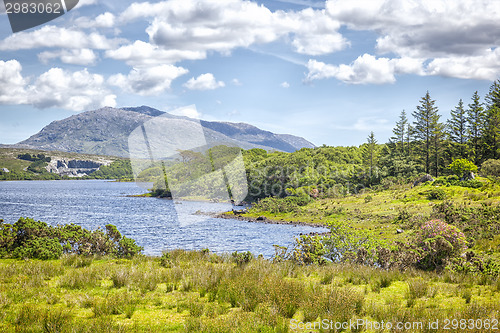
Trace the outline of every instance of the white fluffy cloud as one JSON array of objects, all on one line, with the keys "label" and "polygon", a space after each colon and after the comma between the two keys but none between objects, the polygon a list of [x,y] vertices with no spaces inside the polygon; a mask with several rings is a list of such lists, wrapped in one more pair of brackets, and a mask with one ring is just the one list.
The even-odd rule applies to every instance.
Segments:
[{"label": "white fluffy cloud", "polygon": [[115,26],[116,20],[115,15],[109,12],[101,14],[94,18],[84,17],[80,17],[75,20],[75,25],[82,28],[111,28]]},{"label": "white fluffy cloud", "polygon": [[155,45],[138,40],[132,44],[126,45],[114,50],[110,50],[106,51],[106,56],[113,59],[123,61],[132,66],[147,66],[165,64],[173,64],[182,60],[191,60],[204,59],[206,56],[206,52],[200,51],[181,50],[169,49],[163,49]]},{"label": "white fluffy cloud", "polygon": [[279,85],[283,88],[289,88],[290,86],[290,84],[286,81],[283,82]]},{"label": "white fluffy cloud", "polygon": [[78,49],[86,48],[93,49],[109,49],[118,44],[118,40],[111,40],[104,36],[95,32],[88,34],[81,31],[65,28],[63,28],[47,25],[39,29],[31,31],[23,31],[11,35],[0,42],[0,50],[7,50],[11,51],[28,49],[45,48]]},{"label": "white fluffy cloud", "polygon": [[180,108],[173,110],[169,110],[168,113],[179,116],[183,116],[196,119],[200,119],[202,115],[200,112],[198,112],[195,105],[191,105],[181,108]]},{"label": "white fluffy cloud", "polygon": [[81,71],[73,72],[69,72],[59,68],[52,68],[38,77],[33,84],[29,85],[29,80],[22,76],[22,67],[17,60],[11,60],[6,62],[0,61],[0,104],[30,104],[40,109],[54,107],[58,107],[76,111],[80,111],[91,108],[116,105],[116,96],[110,93],[104,85],[104,79],[101,75],[89,73],[86,69]]},{"label": "white fluffy cloud", "polygon": [[157,95],[170,88],[171,82],[178,77],[187,73],[189,71],[183,68],[170,65],[161,65],[159,66],[144,68],[135,68],[126,76],[122,74],[118,74],[111,76],[108,80],[109,84],[120,87],[124,91],[144,96],[149,95]]},{"label": "white fluffy cloud", "polygon": [[7,61],[0,61],[0,104],[22,104],[26,103],[26,97],[27,99],[25,88],[27,81],[23,77],[21,73],[22,67],[20,63],[16,60],[11,60]]},{"label": "white fluffy cloud", "polygon": [[226,84],[222,81],[216,81],[216,80],[212,73],[204,73],[206,74],[202,74],[196,78],[193,77],[186,82],[183,86],[191,90],[212,90],[226,86],[224,85]]},{"label": "white fluffy cloud", "polygon": [[226,54],[239,47],[248,47],[253,44],[268,43],[290,36],[291,43],[299,53],[314,55],[326,54],[340,50],[346,46],[347,42],[338,31],[340,24],[329,16],[322,10],[307,9],[300,11],[277,11],[273,12],[264,6],[251,1],[231,0],[222,1],[216,0],[173,0],[154,3],[134,3],[120,15],[120,22],[127,22],[141,18],[153,19],[147,30],[151,43],[160,46],[173,50],[197,52],[217,51]]},{"label": "white fluffy cloud", "polygon": [[327,13],[334,19],[346,25],[351,29],[373,31],[377,34],[376,49],[381,54],[394,54],[404,58],[423,59],[430,63],[423,74],[430,75],[443,75],[453,77],[492,80],[500,75],[500,63],[494,51],[500,43],[500,2],[487,0],[470,1],[466,0],[424,0],[418,1],[396,0],[328,0],[326,4]]},{"label": "white fluffy cloud", "polygon": [[28,87],[29,102],[38,108],[60,107],[76,111],[81,111],[90,108],[109,106],[113,107],[116,106],[116,96],[110,93],[105,87],[104,79],[101,75],[89,73],[86,69],[72,73],[59,68],[52,68],[39,77],[32,86]]},{"label": "white fluffy cloud", "polygon": [[95,64],[97,57],[93,50],[83,48],[85,49],[58,50],[60,51],[45,51],[39,54],[38,57],[42,63],[47,64],[51,59],[58,58],[64,63],[71,64],[86,66]]},{"label": "white fluffy cloud", "polygon": [[407,58],[400,59],[378,58],[368,54],[364,54],[356,59],[352,64],[348,65],[342,64],[338,66],[328,64],[310,59],[307,64],[308,72],[306,78],[308,82],[321,79],[335,78],[346,83],[355,84],[382,84],[395,82],[395,74],[406,74],[410,73],[417,74],[422,74],[422,63],[418,60]]}]

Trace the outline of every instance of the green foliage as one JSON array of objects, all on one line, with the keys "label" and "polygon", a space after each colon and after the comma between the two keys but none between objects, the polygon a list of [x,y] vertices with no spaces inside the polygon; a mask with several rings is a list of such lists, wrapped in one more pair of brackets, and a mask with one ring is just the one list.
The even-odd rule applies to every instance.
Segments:
[{"label": "green foliage", "polygon": [[12,255],[15,258],[23,259],[24,258],[39,259],[43,260],[58,259],[63,252],[62,246],[58,240],[53,238],[45,237],[37,237],[28,239],[20,246],[14,248]]},{"label": "green foliage", "polygon": [[17,222],[12,225],[0,222],[0,256],[2,257],[43,259],[43,260],[60,258],[63,253],[69,253],[80,254],[88,256],[97,255],[112,255],[125,258],[130,258],[140,253],[142,249],[133,240],[121,235],[114,225],[106,225],[106,234],[100,229],[92,231],[87,230],[74,224],[60,225],[53,227],[44,222],[38,221],[28,218],[20,218]]},{"label": "green foliage", "polygon": [[256,204],[254,205],[253,209],[261,211],[266,211],[274,214],[294,212],[298,211],[301,207],[306,205],[313,200],[308,196],[288,196],[290,197],[283,198],[269,197],[261,200]]},{"label": "green foliage", "polygon": [[484,183],[476,179],[465,180],[461,180],[458,176],[454,175],[451,175],[447,177],[440,177],[433,182],[432,185],[457,186],[477,189],[483,187]]},{"label": "green foliage", "polygon": [[302,236],[296,240],[296,246],[292,254],[292,258],[296,261],[304,264],[315,263],[326,263],[325,259],[329,261],[338,262],[354,262],[360,264],[373,265],[377,260],[377,248],[386,246],[385,242],[374,236],[374,234],[366,230],[357,230],[348,226],[341,222],[329,222],[330,234],[323,236]]},{"label": "green foliage", "polygon": [[467,243],[465,235],[456,227],[448,224],[440,220],[431,220],[424,224],[419,231],[416,241],[418,247],[422,249],[422,257],[418,265],[420,267],[424,269],[435,269],[441,267],[447,259],[459,256],[467,247]]},{"label": "green foliage", "polygon": [[484,176],[495,177],[500,177],[500,160],[490,159],[489,159],[483,163],[481,167],[481,172]]},{"label": "green foliage", "polygon": [[24,153],[26,154],[19,154],[17,157],[18,159],[35,162],[39,161],[46,162],[50,162],[52,158],[48,157],[47,157],[43,154],[41,154],[33,155],[29,153]]},{"label": "green foliage", "polygon": [[454,174],[460,177],[467,177],[465,176],[472,172],[476,172],[479,168],[470,161],[466,159],[455,159],[451,164],[446,167],[451,170]]},{"label": "green foliage", "polygon": [[437,188],[433,188],[429,190],[426,192],[428,200],[444,200],[446,197],[446,193],[443,189]]},{"label": "green foliage", "polygon": [[254,257],[252,253],[248,251],[244,252],[238,252],[236,251],[231,254],[233,261],[238,265],[236,266],[241,266],[247,264],[252,260],[254,259]]},{"label": "green foliage", "polygon": [[86,179],[133,179],[133,175],[132,168],[131,164],[129,160],[117,160],[108,165],[103,165],[96,171],[87,176],[83,177]]}]

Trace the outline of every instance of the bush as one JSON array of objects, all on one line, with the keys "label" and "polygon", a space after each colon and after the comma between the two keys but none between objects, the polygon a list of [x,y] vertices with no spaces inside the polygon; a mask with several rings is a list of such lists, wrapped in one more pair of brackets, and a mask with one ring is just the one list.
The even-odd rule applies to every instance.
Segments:
[{"label": "bush", "polygon": [[417,246],[421,248],[423,253],[418,265],[420,268],[427,269],[432,269],[441,268],[447,259],[455,257],[459,255],[467,248],[467,244],[465,236],[459,229],[440,220],[432,220],[425,223],[421,228],[417,237]]},{"label": "bush", "polygon": [[23,259],[27,258],[32,259],[38,259],[45,260],[58,259],[62,254],[63,250],[62,246],[57,239],[46,237],[37,237],[28,240],[21,246],[18,247],[14,250],[13,255],[14,258]]},{"label": "bush", "polygon": [[466,159],[456,159],[449,165],[446,167],[449,169],[456,175],[460,177],[466,178],[467,175],[472,172],[476,172],[478,168],[470,161]]},{"label": "bush", "polygon": [[63,253],[72,254],[79,254],[88,256],[99,255],[113,255],[125,258],[130,258],[138,254],[142,251],[142,247],[138,246],[134,240],[121,235],[114,225],[106,225],[106,233],[99,229],[92,231],[87,230],[79,226],[72,224],[53,227],[44,222],[38,221],[28,218],[20,218],[17,222],[12,225],[4,223],[0,220],[0,257],[25,258],[40,259],[44,260],[51,259],[58,259]]},{"label": "bush", "polygon": [[500,177],[500,160],[490,159],[489,159],[482,164],[481,169],[481,173],[485,176]]},{"label": "bush", "polygon": [[263,211],[268,211],[274,214],[283,213],[295,212],[302,206],[306,205],[312,201],[311,197],[307,196],[290,196],[285,198],[269,197],[261,200],[254,206],[256,210]]},{"label": "bush", "polygon": [[437,188],[430,189],[432,190],[427,191],[427,198],[430,200],[444,200],[446,196],[445,190]]}]

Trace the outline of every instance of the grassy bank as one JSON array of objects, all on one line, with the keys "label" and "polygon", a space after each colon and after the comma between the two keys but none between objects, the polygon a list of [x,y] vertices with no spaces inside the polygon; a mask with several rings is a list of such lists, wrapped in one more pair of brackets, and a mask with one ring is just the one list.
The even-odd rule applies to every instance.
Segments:
[{"label": "grassy bank", "polygon": [[[412,187],[411,184],[390,186],[389,188],[376,191],[366,189],[351,195],[335,198],[319,198],[308,202],[304,205],[291,205],[283,203],[283,199],[268,198],[256,205],[246,213],[240,214],[241,218],[255,219],[260,216],[275,221],[308,223],[316,225],[327,225],[331,223],[343,223],[357,230],[368,230],[373,232],[378,238],[390,241],[405,241],[408,235],[412,235],[421,223],[433,218],[445,218],[438,209],[445,202],[469,211],[486,207],[495,208],[500,204],[500,184],[484,178],[478,178],[482,186],[474,188],[446,184],[446,178],[442,177],[435,182]],[[500,252],[500,246],[494,245],[500,241],[500,235],[495,235],[490,239],[474,239],[483,243],[488,242],[493,245],[493,252]],[[492,224],[497,224],[496,219],[492,216]],[[225,214],[232,215],[232,211]],[[398,229],[403,232],[397,233]]]},{"label": "grassy bank", "polygon": [[[138,257],[132,260],[120,259],[93,259],[77,256],[68,256],[52,261],[27,261],[0,260],[0,331],[5,332],[297,332],[320,332],[313,329],[294,330],[294,323],[313,322],[325,319],[337,322],[359,319],[381,322],[421,322],[426,323],[438,320],[443,324],[445,319],[498,319],[500,315],[500,279],[446,273],[440,274],[417,271],[387,271],[364,266],[348,265],[303,266],[288,262],[275,263],[261,259],[253,259],[242,254],[220,256],[203,251],[191,252],[176,250],[160,258]],[[422,330],[415,328],[404,332],[449,332],[443,328],[436,330]]]}]

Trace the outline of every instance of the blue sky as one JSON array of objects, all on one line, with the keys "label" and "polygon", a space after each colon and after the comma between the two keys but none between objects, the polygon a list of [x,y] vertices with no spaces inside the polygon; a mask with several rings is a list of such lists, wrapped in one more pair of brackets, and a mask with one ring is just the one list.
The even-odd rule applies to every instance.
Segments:
[{"label": "blue sky", "polygon": [[468,104],[475,90],[483,97],[492,83],[500,76],[500,2],[487,0],[327,0],[269,0],[256,2],[237,0],[175,0],[146,2],[89,0],[80,0],[79,5],[67,14],[42,26],[12,34],[6,14],[0,14],[0,143],[15,143],[27,138],[49,123],[84,111],[106,106],[120,107],[146,105],[167,111],[195,103],[197,112],[188,114],[203,119],[250,123],[263,129],[302,136],[318,145],[358,145],[364,142],[370,131],[374,131],[379,142],[386,142],[401,110],[412,113],[428,89],[445,120],[461,98]]}]

